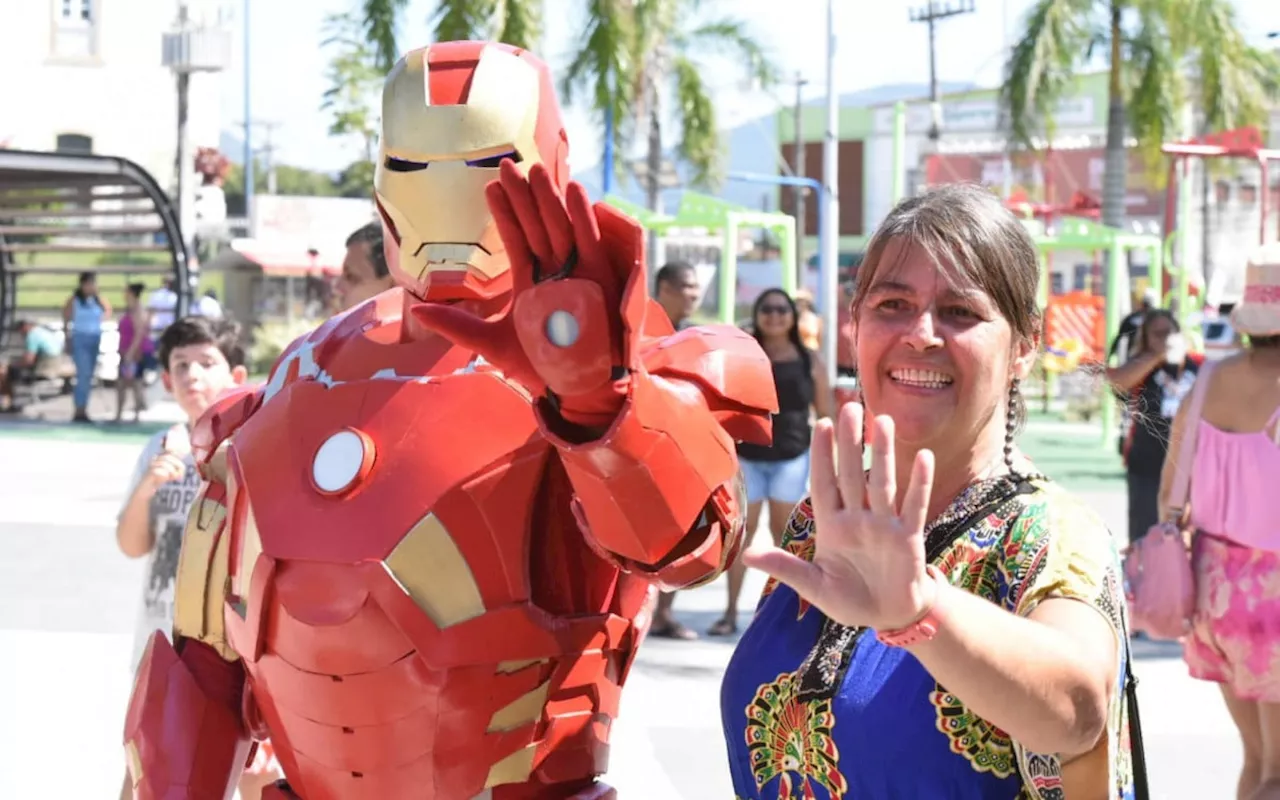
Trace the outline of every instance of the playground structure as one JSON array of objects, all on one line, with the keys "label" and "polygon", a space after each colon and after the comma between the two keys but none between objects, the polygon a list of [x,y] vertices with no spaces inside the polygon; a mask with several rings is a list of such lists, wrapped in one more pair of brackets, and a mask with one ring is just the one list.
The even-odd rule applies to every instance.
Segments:
[{"label": "playground structure", "polygon": [[607,196],[604,202],[633,217],[644,227],[663,236],[680,231],[704,231],[719,235],[721,240],[719,269],[717,275],[718,287],[717,308],[720,322],[735,324],[736,308],[735,290],[738,276],[738,236],[742,229],[758,228],[767,230],[778,237],[782,270],[780,286],[791,295],[796,291],[796,231],[794,218],[786,214],[756,211],[716,198],[685,190],[675,215],[658,214],[617,196]]},{"label": "playground structure", "polygon": [[[1192,162],[1200,161],[1205,184],[1203,216],[1207,222],[1201,232],[1204,261],[1217,261],[1216,256],[1225,256],[1226,263],[1216,263],[1213,278],[1221,287],[1220,278],[1242,277],[1245,261],[1252,246],[1267,243],[1273,212],[1276,226],[1271,235],[1280,239],[1280,192],[1273,184],[1271,162],[1280,160],[1280,150],[1266,149],[1260,130],[1251,127],[1210,134],[1185,141],[1165,144],[1161,151],[1170,158],[1164,224],[1167,261],[1171,266],[1161,287],[1164,300],[1177,299],[1177,312],[1184,327],[1190,312],[1194,259],[1192,255]],[[1218,180],[1212,195],[1208,190],[1208,162],[1217,159],[1246,162],[1257,169],[1257,183],[1238,177],[1234,188],[1230,181]],[[1219,226],[1227,222],[1227,211],[1234,211],[1237,219],[1257,213],[1257,242],[1249,242],[1250,237],[1245,231],[1229,232],[1214,243],[1207,217],[1216,212]],[[1200,263],[1199,277],[1207,279],[1209,263]],[[1214,302],[1212,287],[1205,285],[1205,299]],[[1171,284],[1176,273],[1177,287]]]},{"label": "playground structure", "polygon": [[[1280,160],[1280,150],[1265,149],[1259,130],[1246,128],[1164,145],[1161,151],[1170,159],[1162,236],[1131,234],[1098,224],[1095,204],[1077,193],[1067,209],[1032,203],[1021,197],[1008,198],[1007,206],[1031,220],[1043,221],[1045,231],[1034,236],[1043,258],[1056,251],[1106,253],[1105,282],[1100,303],[1088,293],[1078,291],[1050,297],[1047,262],[1041,286],[1041,305],[1046,313],[1046,398],[1063,379],[1077,389],[1062,385],[1068,400],[1099,392],[1095,371],[1106,364],[1108,343],[1116,336],[1124,307],[1120,301],[1128,292],[1125,252],[1141,249],[1148,256],[1150,285],[1159,291],[1162,306],[1174,308],[1184,329],[1189,329],[1198,279],[1205,278],[1205,263],[1196,272],[1190,233],[1195,227],[1190,193],[1192,161],[1216,159],[1244,160],[1257,169],[1257,184],[1240,178],[1234,206],[1228,202],[1231,187],[1219,181],[1216,206],[1203,208],[1206,224],[1201,243],[1206,255],[1215,250],[1221,259],[1238,235],[1221,237],[1215,248],[1209,212],[1215,212],[1218,224],[1224,223],[1228,207],[1240,216],[1256,213],[1257,242],[1245,235],[1248,248],[1280,236],[1280,193],[1273,184],[1271,162]],[[1110,447],[1116,409],[1103,392],[1100,408],[1104,444]],[[1217,265],[1217,277],[1243,271],[1243,254],[1233,254]],[[1097,326],[1097,314],[1104,314],[1105,323]],[[1056,219],[1062,211],[1074,215]]]},{"label": "playground structure", "polygon": [[[1033,237],[1041,254],[1040,305],[1045,315],[1044,372],[1046,400],[1062,388],[1069,405],[1085,403],[1085,417],[1092,414],[1090,403],[1096,403],[1101,420],[1103,442],[1109,444],[1115,423],[1115,404],[1108,401],[1106,391],[1096,385],[1097,371],[1106,365],[1109,342],[1117,335],[1123,310],[1119,299],[1127,293],[1128,274],[1126,255],[1131,251],[1144,251],[1148,258],[1152,285],[1159,285],[1163,274],[1163,244],[1159,236],[1126,233],[1086,218],[1067,217],[1057,221],[1051,234],[1038,234]],[[1050,292],[1049,255],[1060,250],[1104,255],[1106,264],[1104,290],[1100,297],[1090,292],[1075,291],[1052,297]],[[1100,395],[1100,402],[1090,399]]]}]

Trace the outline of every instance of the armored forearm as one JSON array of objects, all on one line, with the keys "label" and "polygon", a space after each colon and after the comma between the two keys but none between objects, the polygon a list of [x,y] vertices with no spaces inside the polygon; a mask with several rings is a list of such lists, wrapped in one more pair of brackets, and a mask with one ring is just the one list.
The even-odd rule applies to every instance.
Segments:
[{"label": "armored forearm", "polygon": [[152,637],[139,668],[125,725],[125,751],[136,800],[225,800],[231,797],[249,754],[252,742],[242,723],[241,709],[244,675],[241,664],[223,659],[213,648],[198,641],[180,639],[176,648],[158,631]]},{"label": "armored forearm", "polygon": [[545,402],[540,409],[545,433],[557,447],[574,489],[574,512],[593,547],[628,571],[646,573],[665,588],[679,588],[711,580],[733,560],[741,546],[745,525],[745,495],[738,472],[735,439],[769,442],[770,413],[777,407],[770,364],[753,339],[730,327],[685,330],[645,352],[645,368],[632,373],[626,403],[606,431],[588,439],[557,420]]}]

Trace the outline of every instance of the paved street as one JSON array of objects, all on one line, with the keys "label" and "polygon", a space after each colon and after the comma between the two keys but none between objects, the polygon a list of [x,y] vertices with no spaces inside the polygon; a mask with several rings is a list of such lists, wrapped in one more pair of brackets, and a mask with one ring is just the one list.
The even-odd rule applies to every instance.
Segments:
[{"label": "paved street", "polygon": [[[129,686],[128,661],[141,582],[141,563],[128,561],[116,551],[112,529],[123,488],[142,439],[136,432],[13,425],[0,428],[0,744],[0,800],[112,798],[123,772],[118,738]],[[648,639],[632,677],[616,731],[611,780],[625,800],[732,798],[725,770],[718,706],[719,677],[731,651],[731,642],[681,643]],[[1232,796],[1239,748],[1214,686],[1188,680],[1176,647],[1139,643],[1138,648],[1144,723],[1155,798],[1224,798]],[[1123,533],[1125,504],[1112,464],[1096,438],[1083,437],[1078,427],[1035,424],[1026,441],[1039,464],[1085,495],[1116,530]],[[724,603],[723,582],[678,597],[677,609],[686,623],[705,630]],[[758,593],[761,582],[757,575],[746,592]],[[157,407],[152,421],[164,418],[163,407]]]}]

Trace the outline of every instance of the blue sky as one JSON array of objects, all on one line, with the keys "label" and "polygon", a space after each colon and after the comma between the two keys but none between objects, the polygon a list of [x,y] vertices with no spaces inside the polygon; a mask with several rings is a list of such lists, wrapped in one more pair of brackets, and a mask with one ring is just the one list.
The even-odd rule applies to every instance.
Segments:
[{"label": "blue sky", "polygon": [[[254,118],[279,123],[276,133],[280,162],[332,172],[360,156],[357,143],[327,136],[328,118],[319,108],[328,56],[320,47],[324,16],[356,8],[359,0],[251,0],[251,96]],[[928,0],[839,0],[839,45],[836,80],[839,92],[850,92],[887,83],[923,82],[929,79],[926,26],[909,22],[908,8],[925,5]],[[730,13],[747,20],[789,77],[799,71],[809,82],[806,95],[817,98],[825,93],[825,0],[722,0],[706,4],[715,18]],[[1006,31],[1013,35],[1032,0],[976,0],[977,12],[947,20],[938,30],[938,75],[941,80],[998,84]],[[730,125],[793,100],[795,88],[781,85],[770,92],[744,91],[731,64],[711,60],[707,65],[707,80],[715,89],[722,124]],[[565,63],[579,29],[579,0],[546,0],[548,9],[543,56],[556,68]],[[598,160],[600,138],[593,122],[581,109],[569,108],[566,117],[573,163],[583,167]],[[1267,31],[1280,30],[1278,0],[1236,0],[1242,27],[1259,44]],[[430,42],[428,19],[435,4],[432,0],[411,0],[399,34],[402,51]],[[243,120],[242,62],[237,41],[236,64],[224,75],[223,108],[226,121]]]}]

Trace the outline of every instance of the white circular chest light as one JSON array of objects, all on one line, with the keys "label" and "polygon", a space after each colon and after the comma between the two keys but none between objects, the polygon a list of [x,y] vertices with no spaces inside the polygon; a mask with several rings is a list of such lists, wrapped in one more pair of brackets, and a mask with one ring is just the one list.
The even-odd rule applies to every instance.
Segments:
[{"label": "white circular chest light", "polygon": [[316,487],[323,493],[339,493],[350,487],[364,470],[371,455],[366,448],[366,440],[354,431],[344,430],[330,436],[317,451],[312,464],[312,479]]}]

